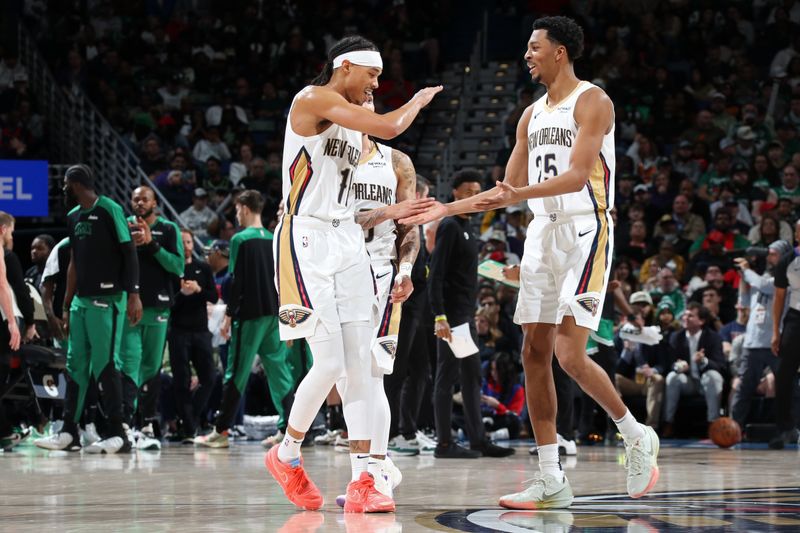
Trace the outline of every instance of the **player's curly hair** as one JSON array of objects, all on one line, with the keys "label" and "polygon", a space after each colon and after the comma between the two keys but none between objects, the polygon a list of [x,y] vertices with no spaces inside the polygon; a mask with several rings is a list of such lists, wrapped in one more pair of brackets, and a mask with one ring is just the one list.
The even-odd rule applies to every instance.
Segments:
[{"label": "player's curly hair", "polygon": [[572,62],[581,57],[584,47],[584,32],[578,23],[571,18],[563,16],[550,16],[537,19],[533,24],[533,30],[542,29],[547,31],[547,36],[550,41],[565,47],[567,51],[569,61]]},{"label": "player's curly hair", "polygon": [[357,35],[345,37],[333,45],[329,51],[327,60],[320,74],[312,81],[312,85],[321,86],[327,84],[331,79],[333,72],[333,60],[338,56],[344,53],[356,51],[378,51],[377,47],[374,43],[367,39]]}]

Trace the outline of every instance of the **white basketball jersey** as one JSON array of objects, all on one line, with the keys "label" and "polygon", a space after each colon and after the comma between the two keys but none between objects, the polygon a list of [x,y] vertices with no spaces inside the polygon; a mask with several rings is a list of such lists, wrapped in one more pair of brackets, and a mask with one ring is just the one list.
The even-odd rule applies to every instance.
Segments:
[{"label": "white basketball jersey", "polygon": [[352,185],[361,155],[361,134],[333,123],[322,133],[312,136],[301,136],[294,132],[291,126],[291,116],[294,100],[286,124],[283,160],[283,196],[285,203],[285,212],[291,215],[312,217],[327,221],[346,219],[354,216],[354,198],[352,192]]},{"label": "white basketball jersey", "polygon": [[[534,103],[530,122],[528,128],[528,166],[529,184],[539,183],[556,176],[569,169],[571,152],[577,136],[578,126],[574,117],[575,106],[580,94],[597,86],[582,80],[571,94],[553,108],[547,104],[547,93]],[[614,183],[615,159],[614,125],[604,137],[601,148],[587,181],[581,191],[552,197],[531,199],[527,203],[535,216],[544,216],[556,213],[569,214],[576,214],[611,210],[614,205]]]},{"label": "white basketball jersey", "polygon": [[[355,198],[355,208],[357,212],[383,207],[396,203],[397,178],[392,165],[392,148],[376,143],[375,148],[359,166],[356,179],[353,186],[353,194]],[[396,223],[392,220],[388,220],[364,232],[367,250],[372,261],[389,259],[394,260],[396,256]]]}]

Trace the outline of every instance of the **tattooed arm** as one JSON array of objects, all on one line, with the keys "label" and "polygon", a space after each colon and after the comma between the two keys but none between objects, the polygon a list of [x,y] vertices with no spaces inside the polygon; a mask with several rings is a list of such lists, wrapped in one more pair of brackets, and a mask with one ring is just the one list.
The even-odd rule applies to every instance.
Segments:
[{"label": "tattooed arm", "polygon": [[[398,224],[396,241],[398,248],[399,272],[396,277],[391,295],[392,303],[399,303],[408,299],[413,292],[414,288],[410,278],[413,264],[417,257],[420,246],[420,233],[417,225],[411,224]],[[396,199],[398,203],[416,198],[416,186],[417,178],[413,164],[407,155],[397,150],[393,150],[392,165],[398,181]]]},{"label": "tattooed arm", "polygon": [[[396,197],[397,202],[416,198],[416,173],[412,162],[408,156],[401,151],[392,150],[392,165],[398,181]],[[418,227],[415,225],[397,224],[398,262],[402,264],[406,262],[413,264],[419,251],[420,239]]]}]

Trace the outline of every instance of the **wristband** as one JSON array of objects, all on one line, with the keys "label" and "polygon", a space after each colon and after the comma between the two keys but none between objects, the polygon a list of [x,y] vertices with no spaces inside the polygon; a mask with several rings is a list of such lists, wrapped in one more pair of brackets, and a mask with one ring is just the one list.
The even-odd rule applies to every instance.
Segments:
[{"label": "wristband", "polygon": [[397,281],[401,279],[402,277],[406,277],[410,279],[413,266],[410,262],[404,262],[399,265],[398,273],[395,279]]},{"label": "wristband", "polygon": [[442,314],[443,315],[437,315],[435,318],[435,322],[446,321],[447,321],[447,319],[446,315]]}]

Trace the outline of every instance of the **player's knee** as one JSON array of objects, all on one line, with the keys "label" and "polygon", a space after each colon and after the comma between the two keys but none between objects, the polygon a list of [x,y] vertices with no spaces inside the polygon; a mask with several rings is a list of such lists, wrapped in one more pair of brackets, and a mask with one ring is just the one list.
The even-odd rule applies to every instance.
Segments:
[{"label": "player's knee", "polygon": [[552,351],[549,347],[538,346],[532,343],[523,343],[522,355],[523,363],[526,368],[529,368],[541,366],[547,366],[551,365]]}]

